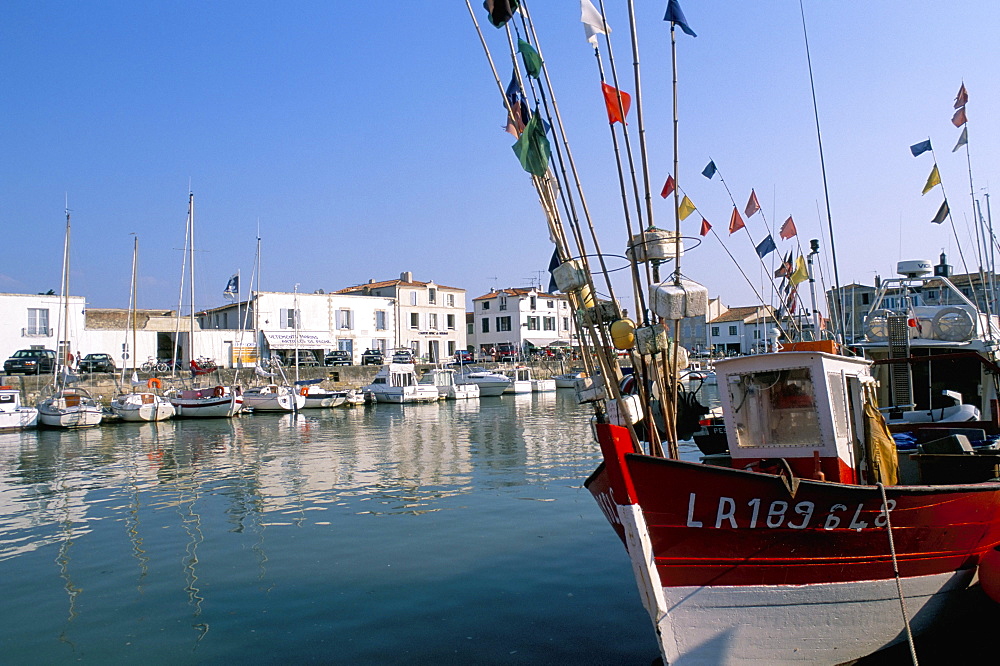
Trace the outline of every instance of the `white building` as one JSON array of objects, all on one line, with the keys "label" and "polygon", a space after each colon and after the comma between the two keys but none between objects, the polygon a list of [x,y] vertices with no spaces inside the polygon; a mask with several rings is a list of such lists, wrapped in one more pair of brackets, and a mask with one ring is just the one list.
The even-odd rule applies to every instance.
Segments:
[{"label": "white building", "polygon": [[[231,365],[240,357],[245,363],[272,356],[275,351],[287,358],[294,349],[307,350],[322,364],[325,353],[332,350],[350,351],[355,364],[359,364],[361,354],[367,349],[377,348],[386,351],[394,344],[396,327],[395,302],[385,297],[319,293],[257,292],[249,301],[231,304],[199,313],[198,317],[204,337],[214,340],[222,353],[216,360],[224,358]],[[258,337],[253,332],[255,328],[261,333]]]},{"label": "white building", "polygon": [[458,349],[466,349],[465,309],[466,293],[463,289],[414,280],[412,272],[402,272],[399,279],[378,282],[372,279],[368,283],[339,290],[336,294],[378,296],[393,300],[395,304],[395,321],[399,322],[392,346],[411,348],[416,357],[432,362],[453,356]]},{"label": "white building", "polygon": [[469,340],[476,350],[487,353],[501,344],[513,344],[520,350],[540,349],[550,346],[565,347],[578,344],[573,324],[573,313],[566,296],[549,294],[533,288],[509,288],[490,292],[472,300],[474,305],[472,327],[475,336]]},{"label": "white building", "polygon": [[[5,294],[0,295],[0,363],[18,350],[34,348],[57,351],[64,330],[63,321],[63,305],[59,296],[51,294]],[[82,336],[85,326],[85,298],[71,296],[69,300],[68,317],[68,334],[70,350],[74,355],[81,350],[86,353]]]},{"label": "white building", "polygon": [[773,317],[773,309],[769,306],[747,306],[730,308],[708,322],[708,349],[714,353],[726,355],[747,354],[765,350],[770,333],[775,327],[775,321]]}]

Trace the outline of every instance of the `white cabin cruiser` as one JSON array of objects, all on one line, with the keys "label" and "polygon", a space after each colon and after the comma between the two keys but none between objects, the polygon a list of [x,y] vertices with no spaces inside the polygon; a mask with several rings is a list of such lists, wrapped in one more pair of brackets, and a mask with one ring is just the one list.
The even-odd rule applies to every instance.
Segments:
[{"label": "white cabin cruiser", "polygon": [[465,366],[456,371],[455,380],[457,384],[476,384],[479,388],[481,397],[496,397],[502,395],[512,382],[510,378],[502,374],[493,372],[481,367]]},{"label": "white cabin cruiser", "polygon": [[419,385],[413,363],[389,363],[380,369],[371,383],[362,389],[365,394],[372,397],[375,402],[393,403],[397,404],[419,402],[430,402],[437,401],[440,397],[437,387],[432,385]]},{"label": "white cabin cruiser", "polygon": [[38,410],[33,407],[22,405],[20,391],[10,386],[0,386],[0,431],[10,431],[36,427],[38,419]]},{"label": "white cabin cruiser", "polygon": [[478,385],[470,383],[458,384],[455,379],[456,371],[451,369],[434,368],[427,371],[420,377],[419,384],[424,385],[435,386],[443,399],[471,399],[480,397],[480,390]]}]

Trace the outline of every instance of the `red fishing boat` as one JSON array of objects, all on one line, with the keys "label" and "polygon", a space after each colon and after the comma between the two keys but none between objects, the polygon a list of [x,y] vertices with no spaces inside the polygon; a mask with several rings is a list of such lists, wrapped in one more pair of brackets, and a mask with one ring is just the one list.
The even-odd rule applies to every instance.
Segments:
[{"label": "red fishing boat", "polygon": [[[664,662],[719,664],[735,661],[840,663],[860,658],[926,629],[947,609],[949,601],[973,582],[981,559],[1000,543],[1000,482],[996,481],[997,451],[965,452],[962,437],[942,436],[937,449],[954,453],[916,453],[900,467],[893,442],[874,402],[875,385],[867,361],[820,351],[789,351],[734,358],[716,364],[727,429],[728,453],[698,463],[641,454],[625,428],[607,423],[595,426],[605,461],[585,483],[628,550],[644,603],[654,623]],[[816,343],[817,348],[833,351],[833,343]]]}]

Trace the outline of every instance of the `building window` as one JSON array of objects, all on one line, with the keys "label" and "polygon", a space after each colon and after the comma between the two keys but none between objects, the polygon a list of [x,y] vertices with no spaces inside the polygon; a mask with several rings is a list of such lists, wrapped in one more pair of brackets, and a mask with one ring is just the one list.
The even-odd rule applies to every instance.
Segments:
[{"label": "building window", "polygon": [[49,310],[46,308],[28,308],[28,323],[26,331],[26,335],[49,336]]},{"label": "building window", "polygon": [[435,313],[428,313],[428,328],[432,330],[438,330],[438,315]]},{"label": "building window", "polygon": [[543,317],[543,330],[550,331],[556,331],[556,317]]},{"label": "building window", "polygon": [[453,314],[446,315],[447,327],[450,330],[456,330],[456,316]]},{"label": "building window", "polygon": [[481,321],[482,321],[482,333],[488,333],[490,332],[489,319],[484,317]]},{"label": "building window", "polygon": [[417,292],[415,291],[411,291],[410,294],[410,305],[417,305]]},{"label": "building window", "polygon": [[569,317],[563,317],[562,320],[562,327],[564,331],[568,331],[570,327],[569,321]]},{"label": "building window", "polygon": [[336,325],[338,329],[347,330],[353,329],[353,314],[352,310],[343,308],[336,311]]},{"label": "building window", "polygon": [[375,312],[375,326],[376,330],[387,330],[386,321],[386,312],[379,310]]},{"label": "building window", "polygon": [[738,329],[737,325],[733,325],[729,326],[729,335],[732,336],[736,336],[738,333]]},{"label": "building window", "polygon": [[535,296],[531,296],[529,300],[529,306],[531,310],[535,310],[537,307],[537,297]]},{"label": "building window", "polygon": [[760,333],[759,329],[755,329],[753,332],[753,339],[757,341],[760,337]]},{"label": "building window", "polygon": [[554,309],[555,305],[553,300],[548,300],[547,303],[547,307],[550,309]]},{"label": "building window", "polygon": [[300,311],[293,309],[280,309],[280,328],[299,328],[301,323],[300,318]]},{"label": "building window", "polygon": [[864,305],[869,305],[870,303],[870,294],[868,293],[862,293],[861,296],[861,304]]},{"label": "building window", "polygon": [[455,341],[448,341],[447,345],[448,349],[448,355],[453,357],[456,352],[456,345]]},{"label": "building window", "polygon": [[410,313],[410,329],[419,329],[419,313]]},{"label": "building window", "polygon": [[484,301],[483,303],[482,301],[482,310],[489,310],[490,308],[490,304],[488,301]]},{"label": "building window", "polygon": [[428,304],[436,304],[436,300],[437,290],[433,288],[428,288]]},{"label": "building window", "polygon": [[447,294],[446,297],[446,306],[449,307],[455,307],[455,295],[453,294]]},{"label": "building window", "polygon": [[497,328],[497,332],[511,331],[511,316],[506,316],[502,317],[496,317]]},{"label": "building window", "polygon": [[472,323],[467,323],[467,335],[471,335],[470,336],[474,335],[474,324]]},{"label": "building window", "polygon": [[507,300],[506,295],[501,295],[499,301],[499,310],[504,312],[507,308]]},{"label": "building window", "polygon": [[539,317],[535,316],[527,317],[527,326],[528,330],[534,331],[539,330]]},{"label": "building window", "polygon": [[720,334],[720,327],[718,326],[712,326],[711,329],[711,336],[714,337],[718,337]]}]

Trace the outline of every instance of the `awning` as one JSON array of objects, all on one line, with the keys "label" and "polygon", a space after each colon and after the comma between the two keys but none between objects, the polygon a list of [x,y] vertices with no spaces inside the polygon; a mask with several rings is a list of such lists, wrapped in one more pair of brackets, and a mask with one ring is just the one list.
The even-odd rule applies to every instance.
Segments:
[{"label": "awning", "polygon": [[283,331],[262,331],[271,349],[335,349],[339,346],[327,331]]}]

